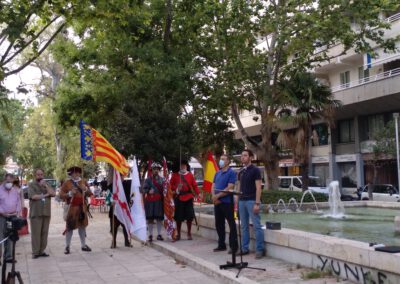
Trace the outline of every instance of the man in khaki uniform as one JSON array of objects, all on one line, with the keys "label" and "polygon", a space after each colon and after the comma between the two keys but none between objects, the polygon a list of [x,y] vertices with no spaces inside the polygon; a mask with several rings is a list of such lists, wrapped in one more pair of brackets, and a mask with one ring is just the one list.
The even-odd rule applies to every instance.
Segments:
[{"label": "man in khaki uniform", "polygon": [[46,249],[47,243],[50,220],[51,212],[51,197],[55,197],[55,192],[52,187],[43,180],[44,174],[43,170],[37,169],[35,172],[35,180],[29,184],[28,192],[28,196],[30,201],[30,212],[29,216],[31,224],[31,239],[33,259],[40,257],[45,257],[50,256],[43,251]]}]

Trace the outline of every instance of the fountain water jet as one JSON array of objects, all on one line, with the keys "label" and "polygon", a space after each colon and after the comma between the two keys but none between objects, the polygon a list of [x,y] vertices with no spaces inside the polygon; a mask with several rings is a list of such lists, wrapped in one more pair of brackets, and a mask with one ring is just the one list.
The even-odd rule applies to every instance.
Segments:
[{"label": "fountain water jet", "polygon": [[316,200],[311,190],[308,190],[304,191],[304,192],[301,199],[300,204],[298,208],[301,210],[303,203],[304,198],[306,194],[310,194],[314,202],[314,204],[317,212],[318,210],[318,208]]},{"label": "fountain water jet", "polygon": [[341,196],[340,192],[339,183],[338,181],[332,181],[329,185],[328,187],[329,191],[329,202],[330,210],[328,214],[324,215],[325,217],[329,217],[333,218],[340,219],[345,217],[344,212],[344,207],[342,202],[341,201]]},{"label": "fountain water jet", "polygon": [[299,210],[299,206],[295,198],[293,198],[293,197],[289,199],[287,207],[289,210],[292,203],[295,207],[294,212],[295,210],[295,212]]},{"label": "fountain water jet", "polygon": [[287,209],[287,207],[283,199],[279,199],[276,206],[276,211],[279,212],[279,205],[282,204],[284,208],[283,211],[284,209],[284,213]]}]

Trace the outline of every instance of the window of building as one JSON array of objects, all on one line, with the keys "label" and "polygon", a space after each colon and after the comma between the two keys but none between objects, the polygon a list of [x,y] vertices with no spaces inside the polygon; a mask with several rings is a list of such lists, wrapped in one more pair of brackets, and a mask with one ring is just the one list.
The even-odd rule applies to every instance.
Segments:
[{"label": "window of building", "polygon": [[362,67],[359,67],[358,71],[359,77],[359,84],[361,84],[369,81],[369,70],[368,68],[364,70],[364,66],[360,66]]},{"label": "window of building", "polygon": [[356,164],[354,162],[351,162],[347,163],[341,163],[339,164],[339,168],[341,175],[341,179],[342,187],[353,188],[357,188],[357,184],[356,167],[355,169]]},{"label": "window of building", "polygon": [[373,139],[374,134],[385,126],[384,121],[384,115],[382,114],[378,114],[380,115],[374,115],[368,116],[367,123],[367,128],[368,138],[369,140]]},{"label": "window of building", "polygon": [[342,120],[344,121],[340,121],[338,125],[339,133],[339,143],[345,143],[354,142],[355,140],[354,121],[352,120]]},{"label": "window of building", "polygon": [[342,88],[346,88],[350,87],[350,71],[346,71],[342,73],[340,73],[340,83]]},{"label": "window of building", "polygon": [[328,128],[326,124],[318,124],[313,126],[312,135],[312,146],[319,146],[328,145],[328,136],[329,136],[328,132]]}]

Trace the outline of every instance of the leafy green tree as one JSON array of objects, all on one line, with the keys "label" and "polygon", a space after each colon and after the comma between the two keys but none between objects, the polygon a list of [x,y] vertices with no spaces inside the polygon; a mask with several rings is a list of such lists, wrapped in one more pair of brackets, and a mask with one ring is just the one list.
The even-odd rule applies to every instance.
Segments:
[{"label": "leafy green tree", "polygon": [[[65,18],[61,17],[70,13],[68,7],[74,4],[70,1],[40,1],[18,0],[1,2],[0,19],[1,28],[0,33],[0,45],[1,49],[0,64],[0,81],[3,81],[5,77],[18,73],[29,65],[41,55],[51,43],[55,37],[63,28],[65,24]],[[30,50],[29,55],[22,61],[16,64],[16,60],[26,49]],[[40,36],[54,26],[54,32],[45,38]]]},{"label": "leafy green tree", "polygon": [[388,158],[396,157],[396,148],[395,129],[395,125],[394,120],[390,120],[384,127],[374,130],[371,136],[372,144],[372,159],[366,162],[367,165],[371,165],[373,168],[373,175],[372,182],[368,184],[368,191],[369,199],[373,201],[373,190],[374,186],[378,181],[378,173],[379,169],[383,167],[388,165]]},{"label": "leafy green tree", "polygon": [[[214,89],[213,95],[220,98],[222,111],[230,111],[240,134],[247,147],[254,151],[259,159],[264,162],[268,176],[267,185],[271,188],[277,188],[278,163],[279,157],[274,137],[276,130],[276,115],[285,103],[279,84],[296,72],[305,72],[322,63],[351,52],[366,52],[374,54],[374,45],[394,50],[396,38],[383,39],[384,32],[391,24],[381,19],[381,11],[393,11],[399,7],[398,1],[369,0],[365,1],[349,1],[333,0],[316,2],[305,0],[297,1],[275,0],[272,1],[199,1],[194,12],[192,28],[197,32],[192,33],[194,46],[198,55],[197,59],[204,68],[197,80],[204,84],[209,83]],[[244,109],[257,113],[261,123],[261,141],[254,140],[242,124],[239,112]],[[339,52],[331,52],[333,46]]]},{"label": "leafy green tree", "polygon": [[43,103],[35,108],[32,113],[28,116],[22,132],[16,144],[16,155],[17,161],[25,175],[30,179],[33,175],[34,169],[41,168],[49,175],[54,175],[55,166],[55,146],[52,126],[50,127],[51,120],[51,114],[48,103]]},{"label": "leafy green tree", "polygon": [[0,121],[0,165],[4,164],[6,158],[15,154],[15,144],[19,136],[22,132],[23,126],[26,116],[29,111],[24,108],[20,101],[12,99],[10,99],[4,107],[5,108],[0,108],[0,117],[4,117],[4,119]]},{"label": "leafy green tree", "polygon": [[321,120],[325,122],[330,126],[334,126],[334,111],[341,105],[340,101],[335,100],[333,95],[329,87],[320,83],[313,74],[307,73],[296,73],[289,79],[282,82],[281,85],[284,105],[282,105],[280,120],[277,124],[282,130],[277,139],[279,144],[285,147],[289,147],[293,152],[294,160],[301,164],[302,189],[307,191],[309,183],[309,163],[313,121]]},{"label": "leafy green tree", "polygon": [[56,102],[56,113],[62,126],[77,126],[80,119],[84,119],[103,134],[120,151],[127,156],[135,153],[140,160],[154,159],[158,160],[165,156],[169,159],[177,158],[181,147],[183,156],[189,157],[194,152],[193,123],[192,114],[186,110],[188,101],[192,95],[190,78],[194,71],[189,45],[185,36],[181,34],[176,23],[180,11],[174,2],[150,1],[146,4],[138,2],[99,1],[95,7],[79,17],[72,24],[79,41],[67,40],[57,45],[55,54],[66,70],[66,75],[59,89],[60,95]]}]

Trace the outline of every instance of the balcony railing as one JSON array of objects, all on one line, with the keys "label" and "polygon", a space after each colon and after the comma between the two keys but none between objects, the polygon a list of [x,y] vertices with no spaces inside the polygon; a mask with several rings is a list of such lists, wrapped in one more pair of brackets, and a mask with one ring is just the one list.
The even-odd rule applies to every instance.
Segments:
[{"label": "balcony railing", "polygon": [[395,21],[400,20],[400,13],[396,13],[398,14],[395,14],[387,18],[386,17],[386,22],[387,20],[390,24],[391,23]]},{"label": "balcony railing", "polygon": [[331,88],[332,92],[335,92],[363,85],[365,84],[374,82],[392,77],[400,75],[400,68],[397,68],[390,70],[368,77],[353,81],[337,86]]}]

